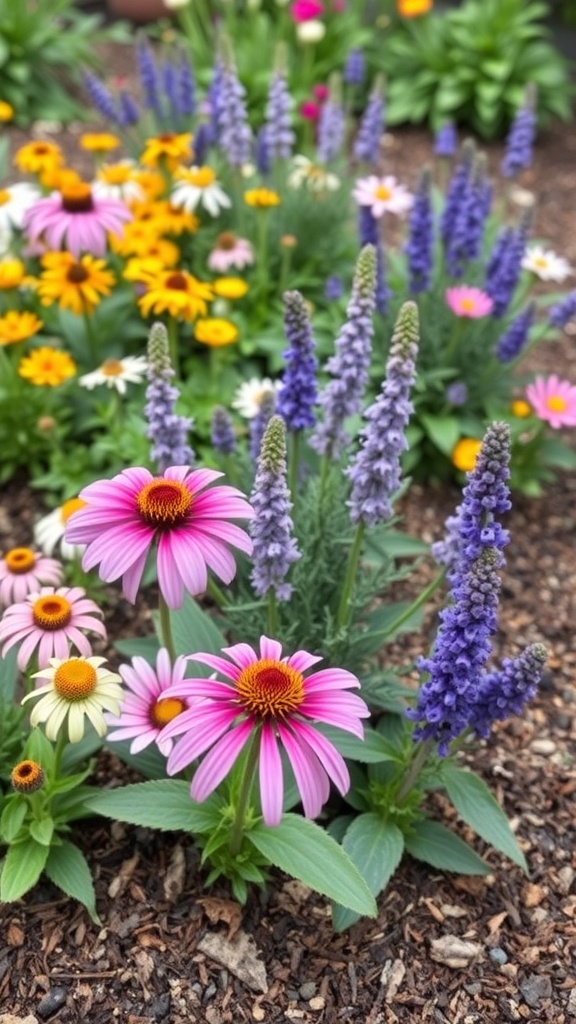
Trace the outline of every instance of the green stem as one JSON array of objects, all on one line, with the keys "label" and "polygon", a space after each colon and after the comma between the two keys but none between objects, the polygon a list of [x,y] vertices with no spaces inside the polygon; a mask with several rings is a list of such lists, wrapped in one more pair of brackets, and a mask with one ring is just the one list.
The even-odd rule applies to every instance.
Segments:
[{"label": "green stem", "polygon": [[170,359],[176,379],[180,377],[179,366],[178,333],[178,322],[176,318],[169,315],[167,329],[168,333],[169,351]]},{"label": "green stem", "polygon": [[444,352],[443,361],[446,366],[451,366],[458,350],[465,326],[465,317],[456,317],[451,336]]},{"label": "green stem", "polygon": [[296,504],[298,476],[298,464],[299,452],[300,432],[296,430],[291,432],[290,457],[288,479],[288,484],[290,492],[293,510]]},{"label": "green stem", "polygon": [[348,561],[341,597],[336,620],[336,627],[340,628],[347,624],[350,610],[350,606],[358,564],[365,528],[365,523],[361,520],[357,526],[355,536],[349,552]]},{"label": "green stem", "polygon": [[63,752],[67,742],[67,730],[63,725],[58,733],[55,746],[54,763],[53,774],[54,772],[54,781],[58,780],[60,769],[60,764]]},{"label": "green stem", "polygon": [[93,323],[88,313],[84,309],[83,314],[83,318],[85,329],[86,340],[90,358],[95,366],[99,362],[98,349],[98,343],[95,332],[94,333]]},{"label": "green stem", "polygon": [[168,651],[172,663],[176,657],[175,647],[172,632],[170,616],[170,610],[162,594],[159,594],[159,607],[160,621],[161,637],[163,645]]},{"label": "green stem", "polygon": [[269,636],[272,638],[276,637],[278,633],[278,613],[276,595],[272,587],[268,591],[267,599],[268,609],[268,626]]},{"label": "green stem", "polygon": [[249,747],[244,768],[244,773],[241,783],[235,811],[235,817],[230,834],[229,850],[232,857],[236,856],[241,850],[244,834],[244,825],[251,792],[260,749],[260,733],[258,729],[254,735]]},{"label": "green stem", "polygon": [[410,606],[397,616],[390,624],[387,629],[388,634],[393,637],[401,625],[406,621],[421,607],[443,582],[445,578],[445,571],[441,571],[419,595]]},{"label": "green stem", "polygon": [[416,751],[404,778],[396,794],[395,799],[396,805],[400,804],[403,799],[407,796],[413,787],[434,745],[434,740],[429,739],[423,741],[416,746]]},{"label": "green stem", "polygon": [[209,577],[207,591],[217,605],[221,609],[225,608],[229,603],[228,599],[223,591],[216,583],[212,577]]},{"label": "green stem", "polygon": [[265,298],[268,288],[268,210],[261,209],[257,211],[257,267],[258,299],[261,300]]}]

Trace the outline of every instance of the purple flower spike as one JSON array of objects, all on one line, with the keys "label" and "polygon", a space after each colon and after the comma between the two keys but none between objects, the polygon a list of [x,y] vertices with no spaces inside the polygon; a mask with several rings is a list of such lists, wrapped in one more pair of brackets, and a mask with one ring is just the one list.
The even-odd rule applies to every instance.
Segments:
[{"label": "purple flower spike", "polygon": [[565,327],[568,322],[573,318],[576,313],[576,290],[570,293],[559,303],[551,307],[549,314],[549,323],[553,326],[561,329]]},{"label": "purple flower spike", "polygon": [[536,303],[531,301],[517,316],[512,322],[505,333],[499,340],[496,347],[496,355],[500,362],[509,363],[518,357],[523,350],[528,339],[530,330],[535,318],[536,310]]},{"label": "purple flower spike", "polygon": [[378,78],[372,90],[368,103],[361,120],[359,128],[353,147],[354,158],[358,161],[363,161],[369,164],[376,164],[379,156],[380,142],[385,126],[385,104],[383,83],[382,79]]},{"label": "purple flower spike", "polygon": [[231,58],[222,68],[218,112],[218,142],[231,168],[240,168],[251,160],[253,142],[251,129],[249,125],[245,100],[246,91],[239,80],[234,63]]},{"label": "purple flower spike", "polygon": [[339,82],[332,82],[328,98],[322,107],[318,124],[317,155],[319,163],[328,164],[339,156],[343,147],[345,136],[345,112],[341,101]]},{"label": "purple flower spike", "polygon": [[360,206],[358,210],[358,227],[359,239],[361,247],[368,245],[374,246],[376,253],[376,278],[375,305],[376,311],[382,315],[386,314],[391,294],[386,278],[384,251],[380,231],[378,219],[374,217],[369,206]]},{"label": "purple flower spike", "polygon": [[475,149],[474,141],[467,140],[463,143],[461,157],[454,169],[449,183],[440,225],[442,241],[445,249],[449,249],[454,232],[464,204],[466,203],[472,178]]},{"label": "purple flower spike", "polygon": [[452,121],[446,121],[439,129],[436,134],[434,142],[434,153],[439,157],[446,158],[450,158],[455,155],[457,147],[457,134],[455,126]]},{"label": "purple flower spike", "polygon": [[224,455],[230,455],[236,450],[236,439],[231,418],[227,410],[224,407],[218,406],[213,409],[211,428],[211,441],[214,449]]},{"label": "purple flower spike", "polygon": [[326,369],[332,378],[318,398],[323,412],[323,421],[317,425],[310,442],[311,446],[321,454],[337,460],[341,451],[349,442],[350,438],[344,426],[347,417],[360,411],[368,379],[374,328],[373,317],[375,306],[376,264],[376,253],[373,246],[364,246],[358,258],[351,297],[347,310],[347,318],[335,342],[335,353],[328,361]]},{"label": "purple flower spike", "polygon": [[297,431],[312,427],[315,423],[314,407],[318,401],[316,379],[318,363],[315,354],[315,345],[309,315],[302,295],[297,291],[284,292],[284,328],[289,347],[284,353],[286,367],[277,400],[277,411],[283,418],[289,431]]},{"label": "purple flower spike", "polygon": [[175,405],[179,395],[178,389],[169,384],[174,375],[169,356],[167,331],[163,324],[156,323],[151,326],[148,343],[148,376],[149,382],[146,392],[146,401],[145,412],[148,423],[146,435],[152,442],[151,459],[157,463],[158,471],[162,474],[168,467],[185,465],[193,466],[195,461],[194,453],[187,443],[187,437],[192,425],[192,420],[175,414]]},{"label": "purple flower spike", "polygon": [[353,48],[348,53],[343,72],[343,81],[349,85],[358,86],[362,85],[364,81],[366,70],[366,62],[364,53],[361,48]]},{"label": "purple flower spike", "polygon": [[98,113],[106,120],[120,127],[122,119],[121,115],[118,111],[114,100],[111,94],[104,84],[93,73],[84,73],[84,82],[90,101]]},{"label": "purple flower spike", "polygon": [[136,53],[138,73],[144,98],[144,104],[158,116],[162,117],[162,107],[160,95],[160,73],[157,67],[152,49],[144,36],[139,36],[136,45]]},{"label": "purple flower spike", "polygon": [[409,235],[405,247],[408,265],[409,285],[408,292],[412,295],[427,291],[430,287],[432,278],[434,245],[434,225],[431,198],[431,175],[429,169],[425,169],[422,174],[413,205],[410,212],[409,227]]},{"label": "purple flower spike", "polygon": [[542,644],[532,644],[523,650],[520,655],[513,659],[504,659],[500,670],[484,674],[472,710],[468,725],[479,737],[487,738],[493,721],[504,720],[514,714],[520,714],[524,706],[534,697],[541,680],[548,654],[546,647]]},{"label": "purple flower spike", "polygon": [[252,462],[256,464],[258,459],[264,434],[269,421],[276,411],[276,393],[273,391],[266,391],[262,396],[259,408],[257,414],[250,420],[250,442],[249,449]]},{"label": "purple flower spike", "polygon": [[415,360],[417,353],[419,336],[418,311],[415,302],[405,302],[397,318],[386,368],[386,376],[379,396],[363,415],[367,422],[360,435],[360,449],[346,472],[352,482],[351,498],[349,502],[351,520],[355,525],[362,521],[367,527],[389,519],[392,514],[392,499],[400,487],[401,479],[400,459],[402,452],[408,448],[405,432],[413,407],[409,398],[416,374]]},{"label": "purple flower spike", "polygon": [[527,240],[532,220],[532,213],[529,209],[523,216],[517,228],[505,228],[500,232],[487,265],[484,290],[493,300],[493,316],[501,316],[506,313],[521,275],[522,267],[522,261],[526,248]]},{"label": "purple flower spike", "polygon": [[527,168],[532,164],[534,142],[536,133],[536,89],[532,86],[527,88],[525,100],[523,106],[518,110],[510,128],[506,143],[505,153],[501,165],[501,170],[504,177],[509,178],[513,177],[522,170]]},{"label": "purple flower spike", "polygon": [[267,142],[271,160],[287,160],[292,156],[295,140],[295,133],[292,126],[292,103],[285,75],[281,70],[277,68],[271,79],[265,114],[265,122]]},{"label": "purple flower spike", "polygon": [[251,580],[256,594],[263,598],[271,589],[279,601],[287,601],[291,596],[292,586],[285,581],[291,564],[301,558],[293,534],[293,527],[290,511],[292,507],[286,479],[286,426],[281,416],[274,415],[270,419],[262,441],[254,487],[250,500],[256,514],[250,525],[250,532],[253,542],[253,547]]}]

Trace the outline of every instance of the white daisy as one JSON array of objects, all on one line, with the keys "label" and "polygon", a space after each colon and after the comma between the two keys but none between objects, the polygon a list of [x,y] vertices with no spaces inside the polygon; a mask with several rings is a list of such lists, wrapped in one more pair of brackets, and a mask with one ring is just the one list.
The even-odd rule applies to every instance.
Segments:
[{"label": "white daisy", "polygon": [[359,205],[370,207],[373,218],[380,218],[386,211],[398,215],[405,213],[411,208],[414,198],[403,185],[399,184],[394,176],[377,177],[376,175],[371,175],[365,178],[358,179],[352,193],[353,197]]},{"label": "white daisy", "polygon": [[522,267],[536,275],[541,280],[562,283],[573,271],[567,260],[557,255],[551,250],[546,250],[540,246],[531,246],[526,252],[522,260]]},{"label": "white daisy", "polygon": [[258,414],[263,398],[269,394],[277,394],[281,386],[281,381],[273,381],[268,378],[253,378],[242,383],[236,391],[232,403],[232,407],[238,411],[241,416],[247,419],[252,419]]},{"label": "white daisy", "polygon": [[33,184],[26,182],[20,182],[0,189],[0,233],[22,228],[24,216],[27,211],[41,196],[40,192]]},{"label": "white daisy", "polygon": [[136,168],[135,160],[125,159],[115,163],[105,164],[98,170],[96,178],[92,184],[93,194],[100,198],[119,200],[128,203],[144,201],[145,197],[144,189],[134,178],[134,172]]},{"label": "white daisy", "polygon": [[72,514],[85,506],[87,502],[77,497],[69,499],[42,518],[36,523],[33,530],[35,542],[46,555],[52,555],[59,542],[61,556],[65,559],[71,560],[83,553],[85,545],[73,545],[64,540],[64,532],[67,521]]},{"label": "white daisy", "polygon": [[174,206],[183,208],[189,213],[194,212],[199,205],[203,206],[212,217],[218,216],[221,209],[231,207],[231,201],[221,187],[212,168],[205,166],[187,168],[179,167],[175,174],[176,183],[171,194],[171,200]]},{"label": "white daisy", "polygon": [[292,159],[290,172],[287,180],[290,187],[299,188],[305,186],[311,191],[316,192],[333,191],[339,188],[340,180],[336,175],[326,170],[323,166],[316,164],[305,155],[297,155]]},{"label": "white daisy", "polygon": [[313,44],[321,41],[324,37],[326,33],[326,28],[323,22],[317,19],[309,19],[306,21],[296,24],[296,34],[299,42],[306,44]]},{"label": "white daisy", "polygon": [[120,359],[109,358],[96,370],[84,375],[79,378],[79,383],[90,390],[99,385],[106,385],[110,388],[115,388],[123,396],[126,392],[126,383],[140,384],[144,378],[147,368],[147,360],[144,356],[126,357]]},{"label": "white daisy", "polygon": [[22,704],[31,699],[41,698],[33,708],[30,717],[30,723],[33,728],[44,722],[46,735],[50,741],[55,741],[67,717],[68,735],[71,743],[78,743],[84,736],[84,718],[88,717],[98,735],[103,737],[108,729],[103,712],[109,711],[118,716],[124,697],[120,675],[103,668],[106,658],[92,656],[64,659],[50,658],[48,666],[33,674],[33,678],[49,679],[46,685],[40,686],[23,698]]}]

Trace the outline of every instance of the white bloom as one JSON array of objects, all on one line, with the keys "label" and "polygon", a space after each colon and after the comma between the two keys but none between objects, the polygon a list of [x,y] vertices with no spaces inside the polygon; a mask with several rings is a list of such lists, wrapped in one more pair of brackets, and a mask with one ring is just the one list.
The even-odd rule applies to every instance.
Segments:
[{"label": "white bloom", "polygon": [[240,415],[247,419],[252,419],[258,414],[263,398],[269,394],[277,394],[281,386],[281,381],[275,382],[268,378],[260,379],[256,377],[242,383],[238,388],[232,401],[232,407],[238,411]]},{"label": "white bloom", "polygon": [[147,368],[147,362],[144,356],[138,356],[132,357],[128,356],[121,359],[108,359],[96,370],[84,375],[79,378],[79,383],[90,390],[99,385],[106,385],[110,388],[115,388],[123,396],[126,392],[126,383],[138,384],[142,382]]},{"label": "white bloom", "polygon": [[33,678],[49,679],[46,684],[38,686],[23,698],[22,703],[41,697],[31,710],[30,721],[33,728],[44,722],[46,737],[54,742],[57,738],[66,718],[70,743],[78,743],[84,735],[85,717],[90,721],[99,736],[105,736],[107,725],[103,712],[108,710],[118,716],[124,696],[121,675],[101,667],[107,662],[105,658],[92,656],[64,659],[50,658],[48,666],[33,674]]},{"label": "white bloom", "polygon": [[572,272],[572,268],[564,258],[556,255],[552,250],[546,250],[540,246],[531,246],[526,252],[522,260],[522,268],[533,273],[541,280],[562,283]]},{"label": "white bloom", "polygon": [[99,198],[119,200],[127,203],[144,201],[145,197],[144,189],[134,178],[134,172],[137,166],[133,160],[128,159],[109,164],[105,164],[98,170],[96,179],[92,184],[93,193]]},{"label": "white bloom", "polygon": [[310,190],[314,192],[334,191],[340,187],[340,179],[334,174],[326,170],[323,166],[316,164],[305,155],[297,155],[292,159],[290,172],[287,180],[290,187],[295,188],[300,188],[305,185]]},{"label": "white bloom", "polygon": [[377,177],[376,175],[371,175],[365,178],[358,179],[352,194],[358,205],[371,207],[372,216],[379,219],[386,211],[399,215],[404,213],[411,208],[414,198],[412,194],[408,192],[405,186],[399,184],[394,176]]},{"label": "white bloom", "polygon": [[212,217],[217,217],[221,209],[231,207],[231,201],[221,187],[212,168],[205,166],[199,167],[195,166],[190,168],[179,168],[175,175],[176,183],[171,194],[171,199],[174,206],[183,208],[188,213],[194,212],[200,203]]},{"label": "white bloom", "polygon": [[12,232],[8,224],[5,224],[0,221],[0,258],[8,257],[10,253],[10,247],[12,239]]},{"label": "white bloom", "polygon": [[27,182],[21,182],[0,189],[0,232],[15,229],[21,229],[26,211],[40,198],[41,193],[35,186]]},{"label": "white bloom", "polygon": [[176,10],[184,7],[189,5],[190,0],[164,0],[164,5],[167,9],[172,10]]},{"label": "white bloom", "polygon": [[320,41],[324,38],[326,31],[326,26],[320,21],[315,19],[312,19],[296,24],[296,34],[298,39],[301,43],[310,44],[316,43]]},{"label": "white bloom", "polygon": [[85,506],[85,500],[76,497],[68,500],[42,518],[35,524],[33,532],[35,542],[46,555],[52,555],[59,542],[61,555],[65,559],[71,560],[75,557],[82,555],[86,545],[73,545],[64,540],[64,532],[67,521],[72,514]]}]

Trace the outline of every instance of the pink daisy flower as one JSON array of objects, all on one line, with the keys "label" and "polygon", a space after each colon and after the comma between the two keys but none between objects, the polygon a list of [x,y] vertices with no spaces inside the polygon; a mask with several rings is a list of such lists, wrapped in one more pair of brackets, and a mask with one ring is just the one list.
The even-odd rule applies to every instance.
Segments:
[{"label": "pink daisy flower", "polygon": [[55,559],[46,557],[26,547],[19,547],[9,550],[0,560],[0,607],[23,601],[29,593],[36,591],[43,585],[57,585],[61,582],[63,571],[61,564]]},{"label": "pink daisy flower", "polygon": [[254,514],[246,498],[235,488],[223,484],[201,493],[224,474],[210,469],[191,470],[186,466],[168,467],[162,476],[155,477],[145,468],[131,467],[109,480],[98,481],[83,489],[80,496],[88,504],[69,518],[64,535],[69,543],[87,545],[82,561],[83,568],[87,571],[100,563],[100,577],[108,583],[122,577],[123,594],[134,603],[151,545],[157,540],[157,572],[161,594],[170,608],[181,607],[185,590],[193,596],[207,589],[207,568],[211,569],[224,583],[229,584],[236,572],[236,562],[226,545],[231,545],[248,554],[252,552],[252,543],[247,533],[226,520],[230,518],[252,519]]},{"label": "pink daisy flower", "polygon": [[445,293],[446,303],[455,315],[472,319],[480,318],[491,313],[493,306],[493,301],[491,297],[477,287],[463,285],[458,287],[448,288]]},{"label": "pink daisy flower", "polygon": [[555,429],[570,426],[576,426],[576,387],[568,381],[559,379],[555,374],[546,379],[538,377],[535,381],[526,388],[526,395],[536,415]]},{"label": "pink daisy flower", "polygon": [[123,202],[96,195],[88,183],[75,182],[32,204],[25,216],[24,227],[30,241],[33,245],[41,240],[51,250],[58,250],[63,246],[76,257],[86,252],[96,256],[104,256],[107,248],[107,232],[122,235],[124,221],[132,220],[132,215]]},{"label": "pink daisy flower", "polygon": [[306,120],[313,121],[317,121],[320,115],[320,105],[312,100],[305,100],[300,104],[299,111],[300,115]]},{"label": "pink daisy flower", "polygon": [[189,707],[189,700],[164,695],[169,686],[176,686],[183,681],[186,670],[186,658],[178,656],[172,666],[167,649],[161,648],[157,654],[156,667],[152,667],[144,658],[137,656],[132,659],[132,667],[124,665],[120,667],[120,674],[129,692],[125,694],[118,716],[108,714],[104,716],[109,727],[116,727],[107,736],[108,741],[117,741],[134,738],[129,751],[135,755],[154,742],[166,758],[171,751],[174,740],[162,736],[161,730],[169,723]]},{"label": "pink daisy flower", "polygon": [[353,197],[360,206],[369,206],[373,217],[380,218],[386,211],[400,216],[408,211],[412,206],[414,198],[412,194],[392,176],[378,177],[374,174],[364,178],[358,179],[352,193]]},{"label": "pink daisy flower", "polygon": [[65,659],[69,657],[69,644],[74,647],[84,656],[88,657],[92,654],[90,642],[81,630],[89,629],[105,639],[106,629],[102,622],[94,616],[103,614],[95,603],[85,597],[85,592],[81,587],[65,588],[42,587],[39,591],[28,595],[27,599],[8,608],[0,621],[0,641],[3,657],[16,644],[21,643],[17,659],[18,668],[24,671],[38,646],[38,665],[41,670],[48,665],[50,658]]},{"label": "pink daisy flower", "polygon": [[193,777],[190,793],[193,799],[201,803],[213,792],[228,773],[251,737],[256,733],[259,746],[259,782],[262,811],[265,823],[270,826],[278,825],[281,819],[284,789],[280,748],[284,748],[294,773],[306,816],[312,818],[318,815],[329,794],[331,780],[343,795],[350,786],[348,770],[340,753],[310,722],[325,722],[364,738],[360,719],[370,714],[362,698],[345,691],[360,685],[358,679],[345,669],[329,668],[305,676],[305,671],[322,659],[302,650],[282,659],[282,646],[278,641],[261,636],[259,653],[244,642],[222,650],[230,660],[208,653],[197,653],[188,657],[216,670],[227,682],[203,678],[189,679],[165,691],[165,695],[199,700],[164,729],[163,739],[185,734],[176,743],[168,759],[167,770],[169,774],[177,773],[206,752],[205,758]]},{"label": "pink daisy flower", "polygon": [[241,269],[254,263],[254,255],[251,243],[247,240],[239,237],[230,232],[223,232],[217,238],[215,247],[208,256],[208,267],[218,273],[225,273],[231,268]]}]

